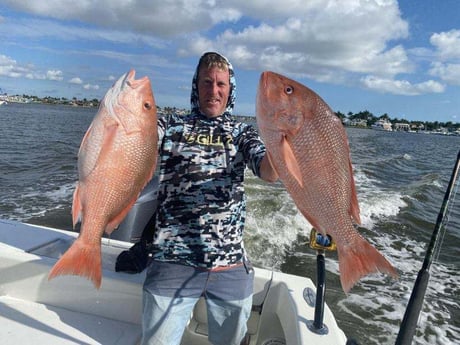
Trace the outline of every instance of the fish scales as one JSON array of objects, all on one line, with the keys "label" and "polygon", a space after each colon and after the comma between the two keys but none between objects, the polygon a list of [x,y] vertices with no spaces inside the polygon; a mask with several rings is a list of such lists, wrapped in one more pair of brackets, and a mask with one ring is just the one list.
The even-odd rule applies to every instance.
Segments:
[{"label": "fish scales", "polygon": [[79,179],[74,194],[72,208],[72,217],[74,226],[81,219],[81,230],[77,239],[52,268],[48,279],[67,274],[84,276],[90,279],[98,289],[101,284],[101,239],[104,233],[110,234],[123,220],[137,199],[142,189],[152,177],[156,167],[158,138],[156,106],[151,87],[150,80],[146,77],[135,80],[135,70],[131,71],[120,78],[105,95],[98,112],[93,120],[82,141],[78,156]]},{"label": "fish scales", "polygon": [[337,243],[341,284],[346,293],[361,277],[370,273],[380,271],[397,278],[397,273],[393,266],[371,245],[356,231],[353,221],[360,224],[359,208],[353,174],[348,141],[345,130],[340,120],[317,94],[305,86],[281,75],[271,72],[264,72],[261,76],[257,94],[256,111],[257,123],[262,137],[266,145],[271,161],[285,186],[299,210],[312,225],[323,234],[330,234]]}]

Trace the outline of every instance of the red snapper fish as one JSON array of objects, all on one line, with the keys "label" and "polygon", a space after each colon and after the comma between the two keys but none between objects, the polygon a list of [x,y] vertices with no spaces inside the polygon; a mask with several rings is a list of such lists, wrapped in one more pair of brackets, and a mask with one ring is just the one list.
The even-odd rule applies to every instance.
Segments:
[{"label": "red snapper fish", "polygon": [[131,70],[120,78],[107,92],[97,113],[83,139],[78,154],[78,166],[79,180],[73,196],[72,215],[74,227],[81,219],[81,230],[79,236],[72,245],[57,262],[51,270],[48,279],[61,275],[77,275],[86,277],[92,281],[96,288],[101,288],[101,239],[104,233],[111,234],[125,217],[137,199],[142,189],[152,177],[156,167],[158,134],[156,105],[148,76],[135,80],[135,71]]},{"label": "red snapper fish", "polygon": [[338,253],[340,276],[342,288],[347,293],[360,278],[368,274],[379,271],[397,277],[396,269],[368,242],[355,230],[353,220],[360,225],[360,212],[353,175],[347,134],[340,120],[323,100],[314,92],[302,84],[275,73],[266,71],[261,75],[257,94],[256,113],[258,127],[266,146],[271,162],[299,210],[314,228],[324,235],[328,234],[336,241]]}]

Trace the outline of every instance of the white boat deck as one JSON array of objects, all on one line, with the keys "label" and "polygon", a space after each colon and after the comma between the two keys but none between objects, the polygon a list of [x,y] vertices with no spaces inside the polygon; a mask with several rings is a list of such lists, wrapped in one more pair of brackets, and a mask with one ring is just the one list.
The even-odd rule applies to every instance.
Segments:
[{"label": "white boat deck", "polygon": [[61,308],[14,298],[3,295],[0,299],[0,322],[2,326],[0,333],[1,344],[21,344],[118,344],[136,344],[140,338],[141,332],[139,325],[72,311]]},{"label": "white boat deck", "polygon": [[[57,259],[70,245],[76,237],[76,233],[35,226],[12,221],[0,220],[0,344],[44,344],[48,345],[75,344],[139,344],[141,337],[141,310],[143,274],[125,274],[114,271],[115,260],[119,253],[133,244],[103,238],[103,276],[101,290],[96,290],[88,279],[75,276],[64,276],[48,281],[47,275]],[[314,318],[314,308],[303,300],[303,292],[306,287],[314,290],[314,285],[309,279],[256,268],[254,299],[254,310],[248,323],[248,332],[250,336],[250,345],[285,344],[345,345],[346,336],[338,327],[329,308],[325,308],[325,323],[329,330],[328,334],[322,335],[311,332],[308,326]],[[182,339],[182,344],[192,345],[207,344],[207,322],[204,301],[199,301]]]},{"label": "white boat deck", "polygon": [[[141,307],[141,292],[143,275],[119,274],[113,271],[114,264],[117,254],[130,245],[111,240],[112,246],[105,248],[103,256],[104,276],[102,290],[96,290],[88,280],[79,277],[67,276],[48,281],[47,276],[52,265],[74,240],[76,234],[56,231],[51,231],[38,227],[0,220],[0,251],[1,255],[0,268],[0,344],[135,344],[139,342],[141,335],[140,319]],[[113,303],[118,300],[126,301],[123,303]]]}]

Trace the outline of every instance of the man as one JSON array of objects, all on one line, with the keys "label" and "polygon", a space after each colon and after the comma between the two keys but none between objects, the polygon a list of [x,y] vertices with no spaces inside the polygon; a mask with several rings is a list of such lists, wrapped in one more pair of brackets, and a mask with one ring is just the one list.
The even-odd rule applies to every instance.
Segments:
[{"label": "man", "polygon": [[193,78],[191,98],[192,110],[190,115],[182,116],[172,115],[159,119],[159,186],[153,246],[143,291],[143,335],[142,344],[169,345],[180,344],[181,338],[194,306],[201,296],[205,296],[208,314],[209,340],[214,345],[239,345],[247,330],[246,324],[251,310],[254,273],[247,258],[242,239],[245,219],[244,171],[247,166],[258,176],[267,181],[274,182],[279,177],[271,165],[262,142],[254,129],[231,118],[235,97],[235,80],[232,66],[225,57],[216,53],[206,53],[201,58]]}]

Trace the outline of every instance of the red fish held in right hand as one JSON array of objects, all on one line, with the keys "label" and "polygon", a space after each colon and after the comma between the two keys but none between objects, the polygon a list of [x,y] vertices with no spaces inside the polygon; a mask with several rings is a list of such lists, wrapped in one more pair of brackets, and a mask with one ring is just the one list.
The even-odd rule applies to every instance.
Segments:
[{"label": "red fish held in right hand", "polygon": [[355,283],[363,276],[378,271],[397,277],[396,269],[368,242],[356,230],[351,219],[360,224],[360,213],[353,175],[347,136],[340,120],[323,100],[314,92],[305,86],[281,75],[271,72],[264,72],[261,76],[257,95],[256,112],[258,128],[267,148],[271,161],[285,186],[300,211],[312,225],[321,233],[331,235],[337,244],[341,284],[344,291],[348,292]]}]

